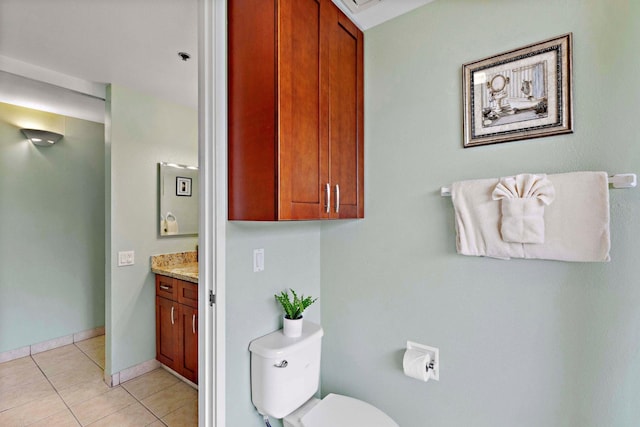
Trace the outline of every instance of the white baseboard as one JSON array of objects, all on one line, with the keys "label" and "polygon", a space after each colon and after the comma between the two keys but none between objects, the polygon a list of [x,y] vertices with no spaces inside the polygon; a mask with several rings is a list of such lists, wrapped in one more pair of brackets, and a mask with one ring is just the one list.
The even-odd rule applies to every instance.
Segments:
[{"label": "white baseboard", "polygon": [[160,367],[160,362],[155,359],[153,359],[142,363],[126,369],[120,371],[120,381],[121,383],[125,382],[154,370]]},{"label": "white baseboard", "polygon": [[[67,345],[106,334],[104,326],[92,329],[79,332],[26,346],[16,349],[0,353],[0,363],[7,362],[16,359],[33,355]],[[126,369],[111,375],[104,373],[104,381],[108,386],[113,387],[120,385],[120,384],[145,374],[162,366],[157,360],[152,359]],[[197,388],[197,386],[173,371],[167,368],[167,370]]]},{"label": "white baseboard", "polygon": [[0,363],[7,362],[16,359],[28,356],[30,355],[30,346],[27,346],[1,353],[0,354]]},{"label": "white baseboard", "polygon": [[73,334],[53,339],[39,343],[31,345],[31,355],[33,355],[50,350],[64,346],[68,345],[73,344]]},{"label": "white baseboard", "polygon": [[111,375],[110,376],[105,373],[105,383],[111,387],[114,387],[120,384],[150,372],[160,367],[162,365],[156,359],[152,359],[133,366]]},{"label": "white baseboard", "polygon": [[105,333],[105,327],[103,326],[97,328],[85,331],[80,332],[73,334],[73,343],[77,342],[82,341],[98,336],[104,335]]},{"label": "white baseboard", "polygon": [[104,326],[95,328],[56,338],[49,340],[0,353],[0,363],[6,362],[26,356],[33,355],[84,340],[105,334],[105,330]]}]

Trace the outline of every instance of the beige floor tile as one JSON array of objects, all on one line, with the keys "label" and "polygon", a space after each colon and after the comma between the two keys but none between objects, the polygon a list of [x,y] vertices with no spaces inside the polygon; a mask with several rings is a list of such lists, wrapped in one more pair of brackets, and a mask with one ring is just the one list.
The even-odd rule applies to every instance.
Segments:
[{"label": "beige floor tile", "polygon": [[42,399],[34,400],[28,403],[21,405],[0,413],[0,425],[5,427],[12,426],[26,426],[39,421],[66,409],[64,402],[56,393]]},{"label": "beige floor tile", "polygon": [[111,388],[101,378],[90,381],[78,383],[58,391],[58,392],[66,404],[70,406],[90,399],[104,393],[108,392]]},{"label": "beige floor tile", "polygon": [[24,405],[30,402],[46,398],[56,394],[53,388],[46,378],[43,377],[27,383],[10,386],[4,386],[0,385],[0,412],[9,409]]},{"label": "beige floor tile", "polygon": [[70,344],[50,350],[33,355],[34,360],[39,364],[45,362],[56,359],[68,357],[78,353],[80,350],[72,344]]},{"label": "beige floor tile", "polygon": [[73,415],[70,410],[65,408],[66,409],[53,415],[49,417],[43,419],[33,424],[29,425],[29,427],[76,427],[80,426],[80,425]]},{"label": "beige floor tile", "polygon": [[81,350],[74,345],[70,345],[40,353],[32,356],[35,361],[46,376],[51,377],[67,371],[73,368],[90,364],[94,364]]},{"label": "beige floor tile", "polygon": [[197,402],[197,391],[188,385],[182,382],[179,382],[174,385],[164,390],[154,394],[142,400],[142,404],[146,406],[153,414],[162,419],[166,415],[185,405]]},{"label": "beige floor tile", "polygon": [[109,427],[113,426],[124,427],[144,427],[158,420],[155,416],[144,407],[140,403],[136,402],[119,411],[97,421],[89,425],[91,427]]},{"label": "beige floor tile", "polygon": [[74,343],[82,350],[89,349],[105,349],[105,335],[102,335],[85,340]]},{"label": "beige floor tile", "polygon": [[166,389],[180,381],[179,379],[165,370],[160,368],[143,375],[134,379],[121,384],[126,389],[138,400],[142,400],[151,395]]},{"label": "beige floor tile", "polygon": [[35,363],[30,357],[27,357],[4,363],[0,365],[0,390],[4,387],[9,387],[32,382],[45,378],[43,374]]},{"label": "beige floor tile", "polygon": [[162,421],[169,427],[198,427],[198,405],[196,401],[181,407],[162,418]]},{"label": "beige floor tile", "polygon": [[105,368],[106,360],[106,356],[104,350],[101,352],[99,352],[93,355],[90,355],[90,358],[99,366],[103,369]]},{"label": "beige floor tile", "polygon": [[61,391],[76,385],[84,383],[91,382],[103,379],[103,370],[98,366],[92,362],[89,361],[84,363],[80,363],[74,366],[69,366],[64,370],[56,375],[48,376],[51,383],[58,391]]},{"label": "beige floor tile", "polygon": [[20,369],[26,367],[32,367],[35,365],[31,357],[28,356],[1,363],[0,364],[0,378],[12,373],[16,369]]},{"label": "beige floor tile", "polygon": [[166,424],[160,420],[157,421],[149,425],[148,427],[166,427]]},{"label": "beige floor tile", "polygon": [[135,400],[127,391],[120,387],[116,387],[107,392],[88,400],[71,406],[71,410],[76,417],[80,422],[84,426],[110,415],[136,402]]},{"label": "beige floor tile", "polygon": [[75,345],[93,361],[97,364],[104,369],[105,363],[105,337],[106,336],[103,335],[75,343]]}]

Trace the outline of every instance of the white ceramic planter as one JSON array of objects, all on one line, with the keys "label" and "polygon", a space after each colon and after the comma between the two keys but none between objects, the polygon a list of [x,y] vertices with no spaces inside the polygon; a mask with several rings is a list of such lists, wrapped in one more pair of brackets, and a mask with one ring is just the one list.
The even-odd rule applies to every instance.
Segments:
[{"label": "white ceramic planter", "polygon": [[303,322],[303,318],[301,317],[297,319],[289,319],[286,317],[284,317],[283,324],[283,332],[285,336],[290,337],[300,337],[302,333]]}]

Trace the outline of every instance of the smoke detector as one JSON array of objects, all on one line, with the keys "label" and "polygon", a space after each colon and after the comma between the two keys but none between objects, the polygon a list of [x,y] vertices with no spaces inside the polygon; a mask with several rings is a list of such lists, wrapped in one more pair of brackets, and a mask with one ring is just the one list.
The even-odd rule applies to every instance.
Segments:
[{"label": "smoke detector", "polygon": [[362,11],[381,2],[383,0],[341,0],[349,9],[354,14]]}]

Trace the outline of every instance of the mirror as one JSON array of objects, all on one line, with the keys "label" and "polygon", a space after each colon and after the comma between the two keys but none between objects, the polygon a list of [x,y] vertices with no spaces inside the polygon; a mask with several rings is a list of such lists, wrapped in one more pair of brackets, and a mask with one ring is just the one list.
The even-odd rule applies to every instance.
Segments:
[{"label": "mirror", "polygon": [[194,166],[187,166],[170,163],[160,162],[159,167],[159,226],[160,236],[188,235],[198,235],[199,219],[199,191],[198,168]]}]

